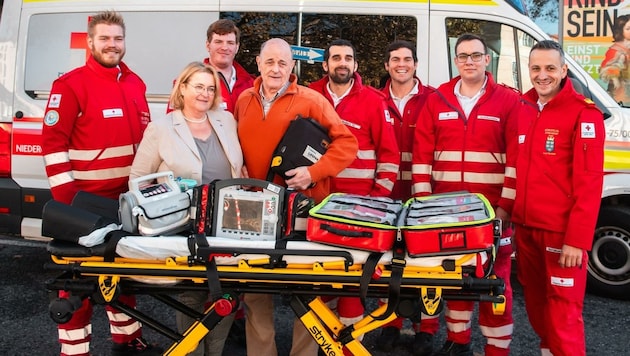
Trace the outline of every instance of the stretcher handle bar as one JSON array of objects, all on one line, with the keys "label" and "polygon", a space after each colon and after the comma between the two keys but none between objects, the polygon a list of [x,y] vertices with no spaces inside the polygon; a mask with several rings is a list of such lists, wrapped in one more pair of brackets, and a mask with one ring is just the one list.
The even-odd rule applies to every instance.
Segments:
[{"label": "stretcher handle bar", "polygon": [[464,293],[459,294],[453,293],[454,294],[449,293],[445,293],[441,296],[446,300],[470,301],[483,302],[501,303],[505,302],[505,297],[502,295],[476,294],[472,294]]},{"label": "stretcher handle bar", "polygon": [[353,230],[347,230],[336,228],[327,224],[320,224],[320,229],[321,229],[334,234],[346,237],[357,238],[373,238],[373,233],[369,231]]},{"label": "stretcher handle bar", "polygon": [[[317,286],[308,283],[294,284],[279,281],[269,282],[248,281],[244,282],[236,280],[222,280],[222,285],[227,289],[240,293],[259,293],[281,295],[316,295],[349,296],[356,297],[360,294],[358,285],[345,284],[342,289],[336,288],[316,282]],[[444,287],[443,299],[459,300],[501,302],[500,293],[493,292],[494,296],[484,295],[497,287],[503,288],[503,281],[499,279],[489,280],[488,289],[470,290],[466,289],[459,285],[454,285],[453,281],[434,279],[432,285]],[[179,292],[191,290],[198,291],[207,291],[207,284],[201,283],[181,283],[171,286],[167,286],[156,284],[150,284],[124,279],[119,284],[122,293],[145,295],[149,295],[155,298],[160,294]],[[75,280],[66,280],[58,279],[49,285],[49,290],[66,290],[77,293],[88,287]],[[388,285],[372,285],[368,288],[367,297],[383,298],[388,297]],[[414,287],[402,286],[400,293],[400,298],[418,298],[418,288]],[[92,283],[91,292],[97,289],[97,279],[92,277],[81,280],[85,283]],[[451,287],[463,289],[447,289]],[[250,277],[254,273],[247,273]],[[321,279],[329,281],[331,279]]]},{"label": "stretcher handle bar", "polygon": [[46,281],[45,284],[46,289],[50,291],[69,291],[75,294],[82,294],[91,295],[97,291],[97,285],[94,281],[90,280],[58,279],[51,279]]},{"label": "stretcher handle bar", "polygon": [[[297,283],[336,284],[348,284],[358,286],[360,277],[356,275],[304,274],[262,272],[258,271],[254,272],[248,270],[240,271],[219,271],[219,276],[222,284],[235,281],[236,287],[261,281],[276,286],[283,286],[291,282]],[[404,275],[401,283],[404,288],[413,288],[423,286],[438,286],[486,291],[492,288],[505,286],[502,279],[484,279],[474,278],[470,276],[459,279],[447,278],[409,278]],[[72,265],[64,266],[75,274],[102,275],[139,276],[139,268],[125,267],[108,267]],[[206,278],[205,270],[180,269],[176,270],[164,269],[148,269],[142,271],[142,276],[181,278]],[[387,287],[390,282],[390,277],[382,276],[379,280],[370,282],[370,288],[377,286]],[[235,289],[230,287],[234,283],[224,285],[229,289]],[[248,281],[242,284],[243,279]]]}]

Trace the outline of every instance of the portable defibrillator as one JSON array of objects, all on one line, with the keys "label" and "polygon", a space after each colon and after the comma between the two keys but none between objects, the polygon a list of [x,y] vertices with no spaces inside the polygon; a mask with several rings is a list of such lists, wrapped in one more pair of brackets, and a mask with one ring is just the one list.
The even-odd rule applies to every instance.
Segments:
[{"label": "portable defibrillator", "polygon": [[120,195],[119,217],[123,230],[135,234],[140,234],[146,236],[154,236],[162,234],[173,234],[188,229],[190,224],[191,195],[180,188],[179,182],[175,180],[172,172],[167,171],[136,178],[130,181],[130,190]]}]

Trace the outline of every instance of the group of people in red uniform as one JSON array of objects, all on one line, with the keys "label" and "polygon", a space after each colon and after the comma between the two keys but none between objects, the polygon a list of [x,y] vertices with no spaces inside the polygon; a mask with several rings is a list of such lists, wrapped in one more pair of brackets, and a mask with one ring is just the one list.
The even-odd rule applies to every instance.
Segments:
[{"label": "group of people in red uniform", "polygon": [[[221,107],[235,118],[244,162],[241,176],[266,179],[272,153],[283,132],[297,114],[313,118],[328,130],[332,143],[319,162],[287,171],[288,180],[275,177],[278,183],[303,191],[319,202],[332,191],[405,200],[425,195],[465,190],[486,195],[504,226],[494,272],[506,282],[506,309],[503,315],[493,315],[491,305],[479,302],[479,328],[486,339],[485,356],[508,356],[513,327],[510,277],[513,246],[516,250],[519,280],[523,286],[529,320],[539,337],[542,355],[585,355],[582,306],[585,289],[587,254],[592,241],[602,185],[604,127],[602,116],[594,104],[573,90],[561,46],[546,40],[533,45],[528,66],[533,88],[525,94],[496,82],[486,69],[491,59],[484,39],[474,34],[464,34],[456,41],[454,62],[460,74],[437,88],[424,85],[415,74],[419,60],[413,43],[398,40],[386,46],[384,66],[389,78],[380,91],[362,83],[355,47],[347,40],[333,40],[325,51],[322,66],[326,76],[307,87],[298,84],[290,47],[283,39],[265,41],[256,62],[261,76],[255,79],[233,59],[239,48],[239,31],[230,20],[218,20],[208,28],[206,47],[210,56],[204,62],[217,70],[220,84],[196,91],[196,100],[205,101],[216,92],[222,96]],[[119,13],[108,11],[92,16],[88,26],[88,43],[92,55],[85,64],[54,81],[44,118],[43,151],[53,198],[69,204],[79,189],[114,199],[126,191],[131,163],[151,117],[142,80],[122,62],[125,51],[125,25]],[[423,315],[412,321],[415,334],[412,350],[414,355],[473,355],[471,339],[474,302],[448,301],[445,313],[447,340],[439,350],[433,351],[433,338],[439,328],[439,317]],[[245,295],[247,354],[276,355],[270,295]],[[143,340],[140,322],[112,308],[108,308],[114,355],[158,354],[163,350]],[[90,355],[92,306],[87,299],[69,322],[58,326],[62,356]],[[352,324],[365,314],[359,298],[338,298],[336,308],[342,322]],[[317,347],[302,325],[295,325],[291,355],[316,355]],[[394,350],[404,321],[398,319],[383,327],[377,345],[385,351]],[[135,303],[133,296],[123,296],[131,306]]]}]

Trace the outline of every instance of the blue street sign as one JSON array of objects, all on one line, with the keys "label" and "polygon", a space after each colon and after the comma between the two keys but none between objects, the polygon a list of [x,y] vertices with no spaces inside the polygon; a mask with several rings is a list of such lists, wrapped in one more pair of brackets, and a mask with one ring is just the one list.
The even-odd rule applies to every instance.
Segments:
[{"label": "blue street sign", "polygon": [[323,62],[324,49],[318,48],[305,47],[292,45],[291,47],[293,59],[298,60],[302,60],[310,62],[310,63],[315,62]]}]

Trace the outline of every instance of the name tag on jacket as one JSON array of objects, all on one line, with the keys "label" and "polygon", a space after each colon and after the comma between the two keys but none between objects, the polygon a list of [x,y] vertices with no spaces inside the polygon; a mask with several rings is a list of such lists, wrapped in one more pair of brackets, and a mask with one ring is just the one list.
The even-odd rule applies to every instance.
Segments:
[{"label": "name tag on jacket", "polygon": [[439,115],[438,119],[441,120],[451,120],[456,119],[458,118],[458,114],[456,111],[452,111],[450,112],[443,112],[439,113]]},{"label": "name tag on jacket", "polygon": [[112,109],[104,109],[103,112],[103,116],[104,118],[108,118],[123,117],[123,110],[120,108],[114,108]]}]

